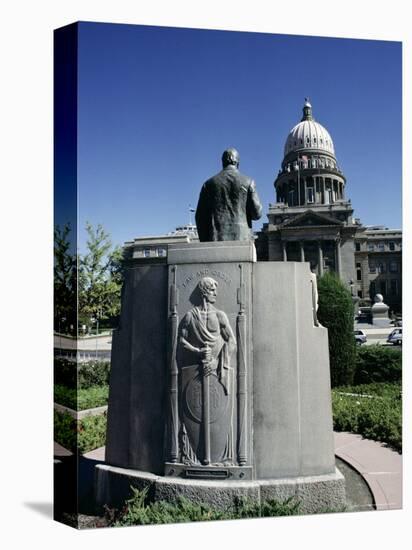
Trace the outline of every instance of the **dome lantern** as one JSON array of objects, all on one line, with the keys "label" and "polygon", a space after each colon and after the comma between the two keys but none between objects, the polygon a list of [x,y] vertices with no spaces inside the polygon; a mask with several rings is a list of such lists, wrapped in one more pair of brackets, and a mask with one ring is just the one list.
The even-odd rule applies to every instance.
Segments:
[{"label": "dome lantern", "polygon": [[312,106],[309,101],[309,98],[305,98],[305,103],[303,109],[303,116],[301,120],[302,121],[311,120],[315,120],[313,119],[312,110]]}]

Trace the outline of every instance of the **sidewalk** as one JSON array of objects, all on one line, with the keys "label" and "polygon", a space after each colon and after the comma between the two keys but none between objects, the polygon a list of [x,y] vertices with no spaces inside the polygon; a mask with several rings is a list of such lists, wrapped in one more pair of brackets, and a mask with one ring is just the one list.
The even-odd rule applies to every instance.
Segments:
[{"label": "sidewalk", "polygon": [[335,455],[348,463],[361,474],[369,486],[374,498],[377,510],[385,510],[398,509],[402,508],[402,455],[388,448],[384,444],[363,438],[359,435],[345,432],[335,432]]}]

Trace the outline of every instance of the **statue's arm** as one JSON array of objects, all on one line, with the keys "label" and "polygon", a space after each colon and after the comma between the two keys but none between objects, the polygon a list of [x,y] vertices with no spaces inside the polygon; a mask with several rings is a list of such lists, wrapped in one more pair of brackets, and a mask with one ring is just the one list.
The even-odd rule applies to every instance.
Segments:
[{"label": "statue's arm", "polygon": [[186,350],[193,353],[198,357],[199,357],[203,360],[210,361],[211,355],[210,348],[206,347],[199,348],[191,344],[188,340],[189,331],[189,327],[192,318],[190,312],[185,315],[182,321],[181,334],[179,341],[181,346]]},{"label": "statue's arm", "polygon": [[190,321],[191,321],[190,314],[186,314],[182,321],[181,334],[180,339],[180,343],[184,349],[192,352],[199,353],[200,349],[192,345],[187,339],[188,338]]},{"label": "statue's arm", "polygon": [[217,313],[219,321],[222,338],[226,341],[229,347],[229,351],[233,351],[236,347],[236,342],[235,337],[229,322],[227,315],[222,311],[218,311]]},{"label": "statue's arm", "polygon": [[199,197],[195,215],[195,219],[198,232],[199,240],[202,242],[207,241],[209,237],[209,230],[208,226],[210,218],[209,207],[208,193],[207,188],[205,183],[202,187]]},{"label": "statue's arm", "polygon": [[248,220],[256,220],[260,219],[263,210],[261,202],[257,192],[255,182],[252,180],[248,190],[247,206],[247,210]]}]

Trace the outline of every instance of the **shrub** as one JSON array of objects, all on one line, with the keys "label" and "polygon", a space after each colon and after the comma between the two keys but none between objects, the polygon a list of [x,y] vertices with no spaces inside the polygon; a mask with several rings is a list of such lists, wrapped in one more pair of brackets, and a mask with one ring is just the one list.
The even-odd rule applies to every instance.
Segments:
[{"label": "shrub", "polygon": [[110,368],[110,361],[89,361],[91,362],[79,363],[78,366],[78,378],[79,388],[88,388],[96,385],[101,386],[109,384]]},{"label": "shrub", "polygon": [[[400,384],[372,384],[349,387],[335,388],[332,392],[333,422],[335,431],[348,431],[359,434],[365,437],[386,443],[398,451],[402,451],[402,409],[401,388]],[[375,397],[365,397],[371,395]]]},{"label": "shrub", "polygon": [[71,360],[60,358],[54,357],[54,383],[59,385],[63,385],[70,388],[77,388],[77,362]]},{"label": "shrub", "polygon": [[74,453],[77,451],[82,454],[102,446],[105,444],[107,420],[106,414],[87,417],[78,422],[68,414],[54,411],[54,440],[59,443],[64,447]]},{"label": "shrub", "polygon": [[75,410],[82,410],[107,405],[108,400],[109,386],[93,386],[89,388],[76,390],[72,388],[67,388],[66,386],[54,385],[54,401],[59,404],[69,407]]},{"label": "shrub", "polygon": [[104,446],[106,441],[107,415],[105,412],[104,414],[96,416],[88,416],[78,422],[78,449],[81,454],[83,454],[94,449]]},{"label": "shrub", "polygon": [[356,368],[354,380],[354,384],[366,384],[374,382],[400,382],[402,378],[402,352],[400,349],[377,345],[362,346],[357,348],[356,359]]},{"label": "shrub", "polygon": [[54,410],[54,440],[70,451],[75,452],[77,445],[77,425],[76,421],[73,417],[66,413],[61,413]]},{"label": "shrub", "polygon": [[84,389],[96,385],[101,386],[108,385],[110,373],[110,361],[92,361],[79,363],[71,360],[60,358],[54,358],[54,384],[61,385],[71,388],[79,387]]},{"label": "shrub", "polygon": [[227,519],[234,519],[260,517],[268,517],[290,515],[298,515],[300,502],[292,498],[279,502],[274,500],[266,501],[262,505],[240,498],[236,502],[233,510],[217,510],[206,504],[193,503],[184,497],[180,497],[174,505],[164,501],[148,502],[148,489],[141,490],[131,487],[133,494],[132,498],[126,502],[126,506],[121,512],[114,516],[113,523],[118,526],[123,525],[136,525],[159,524]]},{"label": "shrub", "polygon": [[332,387],[342,385],[353,383],[355,368],[355,341],[353,333],[354,317],[354,308],[352,298],[349,291],[336,275],[331,273],[327,273],[319,279],[318,286],[319,301],[318,314],[319,322],[328,329],[329,339],[329,348],[331,379]]}]

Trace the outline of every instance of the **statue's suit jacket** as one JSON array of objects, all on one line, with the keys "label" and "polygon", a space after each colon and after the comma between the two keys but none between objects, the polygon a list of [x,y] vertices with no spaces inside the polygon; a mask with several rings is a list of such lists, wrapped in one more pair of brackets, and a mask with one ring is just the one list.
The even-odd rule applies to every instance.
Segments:
[{"label": "statue's suit jacket", "polygon": [[261,218],[262,207],[252,179],[240,173],[236,166],[230,165],[205,182],[201,190],[196,212],[196,221],[200,242],[234,240],[251,240],[251,233],[252,221]]}]

